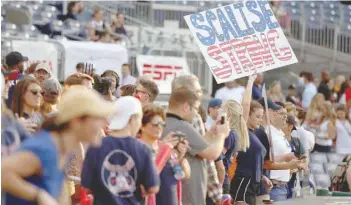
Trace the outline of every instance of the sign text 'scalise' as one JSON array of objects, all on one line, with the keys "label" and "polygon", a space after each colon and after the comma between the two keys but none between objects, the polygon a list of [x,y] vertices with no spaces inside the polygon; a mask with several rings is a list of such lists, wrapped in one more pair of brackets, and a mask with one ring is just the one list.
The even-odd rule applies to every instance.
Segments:
[{"label": "sign text 'scalise'", "polygon": [[185,19],[190,29],[196,38],[202,52],[214,76],[219,83],[250,75],[253,71],[265,71],[293,63],[298,62],[286,38],[272,12],[267,1],[256,1],[250,0],[245,2],[240,2],[206,11],[185,16]]}]

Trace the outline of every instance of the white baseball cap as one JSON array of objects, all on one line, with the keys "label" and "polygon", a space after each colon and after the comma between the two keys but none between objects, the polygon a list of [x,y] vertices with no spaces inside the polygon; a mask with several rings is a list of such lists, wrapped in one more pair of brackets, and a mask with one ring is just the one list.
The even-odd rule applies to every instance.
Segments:
[{"label": "white baseball cap", "polygon": [[127,96],[119,98],[113,105],[117,110],[116,113],[110,118],[110,122],[109,129],[112,130],[120,130],[127,126],[128,123],[132,115],[138,114],[142,114],[142,107],[140,102],[137,98],[130,96]]},{"label": "white baseball cap", "polygon": [[45,70],[47,73],[51,74],[51,70],[49,64],[45,63],[40,63],[36,66],[35,71],[41,70]]}]

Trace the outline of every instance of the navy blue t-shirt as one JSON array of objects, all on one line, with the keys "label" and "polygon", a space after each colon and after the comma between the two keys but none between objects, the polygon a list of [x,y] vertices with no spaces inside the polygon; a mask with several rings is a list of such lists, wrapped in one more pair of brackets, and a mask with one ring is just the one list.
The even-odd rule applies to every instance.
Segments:
[{"label": "navy blue t-shirt", "polygon": [[263,168],[264,159],[266,155],[266,150],[265,148],[252,130],[249,130],[249,134],[250,146],[246,151],[246,152],[239,151],[237,157],[237,165],[236,172],[235,176],[240,177],[245,177],[250,178],[254,181],[256,182],[260,182],[261,180]]},{"label": "navy blue t-shirt", "polygon": [[8,98],[6,100],[6,104],[8,108],[11,108],[12,103],[13,99],[14,92],[17,82],[22,79],[24,75],[20,73],[19,73],[16,80],[13,81],[13,85],[11,85],[8,91]]},{"label": "navy blue t-shirt", "polygon": [[152,187],[159,185],[159,179],[150,149],[146,145],[131,137],[126,137],[120,138],[108,136],[103,138],[102,145],[98,148],[89,147],[83,165],[81,177],[81,185],[91,190],[94,196],[94,205],[139,205],[141,200],[142,200],[141,195],[140,185],[144,185],[145,191]]},{"label": "navy blue t-shirt", "polygon": [[[47,192],[53,197],[57,199],[61,195],[64,178],[64,171],[59,168],[59,158],[58,154],[59,152],[56,145],[52,139],[51,133],[45,131],[41,131],[32,138],[25,140],[20,147],[18,151],[27,151],[33,153],[40,161],[42,169],[41,168],[42,174],[40,175],[35,175],[25,178],[25,181],[38,187],[39,187]],[[6,196],[6,204],[11,205],[33,205],[37,204],[37,203],[20,199],[12,195],[8,194]]]},{"label": "navy blue t-shirt", "polygon": [[161,184],[160,189],[156,196],[156,204],[158,205],[159,204],[176,205],[178,204],[177,193],[177,181],[174,175],[173,169],[169,161],[168,161],[163,169],[160,174]]},{"label": "navy blue t-shirt", "polygon": [[253,100],[260,100],[262,97],[262,88],[260,87],[256,84],[254,84],[252,90],[252,96]]},{"label": "navy blue t-shirt", "polygon": [[19,121],[15,120],[14,118],[7,114],[3,113],[1,117],[1,143],[2,147],[1,152],[2,156],[5,156],[10,154],[18,148],[23,141],[30,138],[31,134],[27,132],[27,130],[21,125]]},{"label": "navy blue t-shirt", "polygon": [[237,133],[233,130],[231,130],[228,137],[225,140],[224,146],[227,151],[226,152],[224,155],[224,157],[223,162],[226,169],[227,171],[231,165],[232,159],[234,155],[238,150],[238,138]]},{"label": "navy blue t-shirt", "polygon": [[266,153],[265,160],[270,160],[270,154],[269,156],[270,148],[269,140],[264,127],[260,126],[259,128],[255,129],[254,133],[255,133],[257,137],[261,142],[262,144],[265,148],[267,152]]},{"label": "navy blue t-shirt", "polygon": [[237,133],[233,130],[231,130],[228,137],[225,139],[224,148],[227,150],[223,157],[223,163],[225,167],[226,170],[224,182],[226,184],[230,184],[230,182],[228,174],[228,170],[232,162],[233,157],[234,155],[238,150],[238,138]]}]

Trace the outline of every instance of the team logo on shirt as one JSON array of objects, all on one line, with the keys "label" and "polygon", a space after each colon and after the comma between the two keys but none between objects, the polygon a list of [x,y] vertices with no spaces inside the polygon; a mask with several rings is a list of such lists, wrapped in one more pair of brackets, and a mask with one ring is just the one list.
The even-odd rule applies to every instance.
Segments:
[{"label": "team logo on shirt", "polygon": [[133,196],[136,187],[137,171],[135,167],[135,163],[131,156],[125,152],[121,150],[113,150],[106,156],[103,162],[103,166],[101,172],[102,180],[107,189],[115,196],[125,198]]},{"label": "team logo on shirt", "polygon": [[1,151],[2,156],[6,156],[13,152],[17,149],[21,142],[20,136],[18,132],[15,127],[11,126],[4,128],[1,133],[2,136],[7,136],[6,138],[2,138],[2,142]]}]

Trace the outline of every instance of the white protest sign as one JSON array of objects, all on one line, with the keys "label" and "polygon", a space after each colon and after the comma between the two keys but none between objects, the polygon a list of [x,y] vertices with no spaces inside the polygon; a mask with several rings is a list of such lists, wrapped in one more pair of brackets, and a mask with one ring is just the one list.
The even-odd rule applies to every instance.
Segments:
[{"label": "white protest sign", "polygon": [[28,66],[32,63],[40,62],[42,63],[46,63],[49,65],[52,72],[53,77],[57,77],[58,73],[58,52],[56,47],[53,43],[40,41],[35,41],[17,40],[13,40],[12,43],[12,50],[20,52],[23,56],[27,56],[29,60]]},{"label": "white protest sign", "polygon": [[128,51],[124,46],[116,44],[112,44],[95,42],[90,42],[68,41],[61,41],[62,44],[65,50],[65,70],[64,74],[65,78],[72,73],[76,72],[76,64],[81,62],[86,63],[92,63],[96,69],[96,74],[102,74],[106,70],[113,70],[121,76],[121,67],[123,63],[128,63]]},{"label": "white protest sign", "polygon": [[157,83],[160,93],[161,94],[171,94],[171,84],[174,78],[180,75],[190,74],[189,68],[185,58],[177,57],[160,56],[142,55],[138,55],[136,59],[137,63],[138,70],[140,75],[151,75],[153,80]]},{"label": "white protest sign", "polygon": [[248,0],[193,14],[184,17],[190,30],[194,36],[207,63],[218,84],[251,75],[256,72],[263,72],[291,64],[296,63],[297,59],[277,20],[270,9],[268,1],[260,0]]}]

